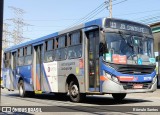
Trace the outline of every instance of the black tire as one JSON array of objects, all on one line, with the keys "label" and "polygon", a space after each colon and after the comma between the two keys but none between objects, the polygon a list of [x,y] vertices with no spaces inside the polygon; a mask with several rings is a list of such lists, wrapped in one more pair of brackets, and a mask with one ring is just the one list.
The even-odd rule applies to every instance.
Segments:
[{"label": "black tire", "polygon": [[157,88],[160,88],[159,82],[159,78],[157,74]]},{"label": "black tire", "polygon": [[20,80],[18,90],[19,88],[19,93],[20,97],[26,97],[27,96],[27,92],[25,91],[24,84],[23,80]]},{"label": "black tire", "polygon": [[69,96],[71,101],[74,102],[78,102],[76,103],[80,102],[84,101],[84,100],[86,96],[86,94],[82,93],[80,93],[78,83],[74,81],[71,81],[69,85]]},{"label": "black tire", "polygon": [[119,102],[123,100],[126,96],[126,93],[113,93],[112,95],[115,101]]}]

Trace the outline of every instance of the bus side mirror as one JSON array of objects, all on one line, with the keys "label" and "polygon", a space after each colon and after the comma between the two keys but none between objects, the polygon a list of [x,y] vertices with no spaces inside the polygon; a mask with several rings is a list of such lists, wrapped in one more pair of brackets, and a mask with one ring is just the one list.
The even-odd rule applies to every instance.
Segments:
[{"label": "bus side mirror", "polygon": [[104,53],[108,53],[108,50],[106,44],[102,43],[100,43],[99,48],[100,57],[101,55],[102,57]]},{"label": "bus side mirror", "polygon": [[102,53],[103,53],[104,46],[103,43],[100,43],[99,48],[99,52]]}]

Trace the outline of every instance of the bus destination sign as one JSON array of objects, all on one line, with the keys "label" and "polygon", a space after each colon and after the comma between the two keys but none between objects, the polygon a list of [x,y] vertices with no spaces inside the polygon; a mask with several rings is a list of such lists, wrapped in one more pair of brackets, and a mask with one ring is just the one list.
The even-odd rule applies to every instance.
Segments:
[{"label": "bus destination sign", "polygon": [[128,21],[122,20],[110,19],[106,19],[105,26],[109,28],[119,29],[124,30],[133,31],[142,33],[151,34],[151,33],[150,29],[146,26],[138,23]]}]

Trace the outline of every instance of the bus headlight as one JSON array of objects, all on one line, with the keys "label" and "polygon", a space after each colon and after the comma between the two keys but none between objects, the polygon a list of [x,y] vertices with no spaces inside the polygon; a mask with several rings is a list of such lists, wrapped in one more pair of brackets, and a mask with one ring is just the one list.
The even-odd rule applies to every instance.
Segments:
[{"label": "bus headlight", "polygon": [[105,72],[105,76],[109,79],[117,83],[119,83],[119,82],[118,78]]},{"label": "bus headlight", "polygon": [[105,76],[109,79],[111,80],[112,79],[110,74],[109,74],[105,72]]},{"label": "bus headlight", "polygon": [[117,77],[113,76],[112,75],[112,80],[118,83],[119,83],[119,81]]},{"label": "bus headlight", "polygon": [[152,83],[155,83],[157,79],[157,76],[156,76],[152,79]]}]

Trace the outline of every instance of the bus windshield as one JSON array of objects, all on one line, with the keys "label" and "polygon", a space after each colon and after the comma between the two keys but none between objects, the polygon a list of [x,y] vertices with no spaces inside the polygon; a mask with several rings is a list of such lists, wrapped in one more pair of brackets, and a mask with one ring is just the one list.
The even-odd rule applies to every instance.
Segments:
[{"label": "bus windshield", "polygon": [[126,60],[138,60],[138,58],[140,58],[145,62],[149,61],[150,59],[154,58],[153,51],[153,39],[151,38],[137,36],[128,34],[124,34],[120,32],[118,33],[108,33],[110,32],[106,33],[105,41],[106,47],[107,48],[106,52],[110,52],[113,59],[113,55],[115,55],[126,56]]}]

